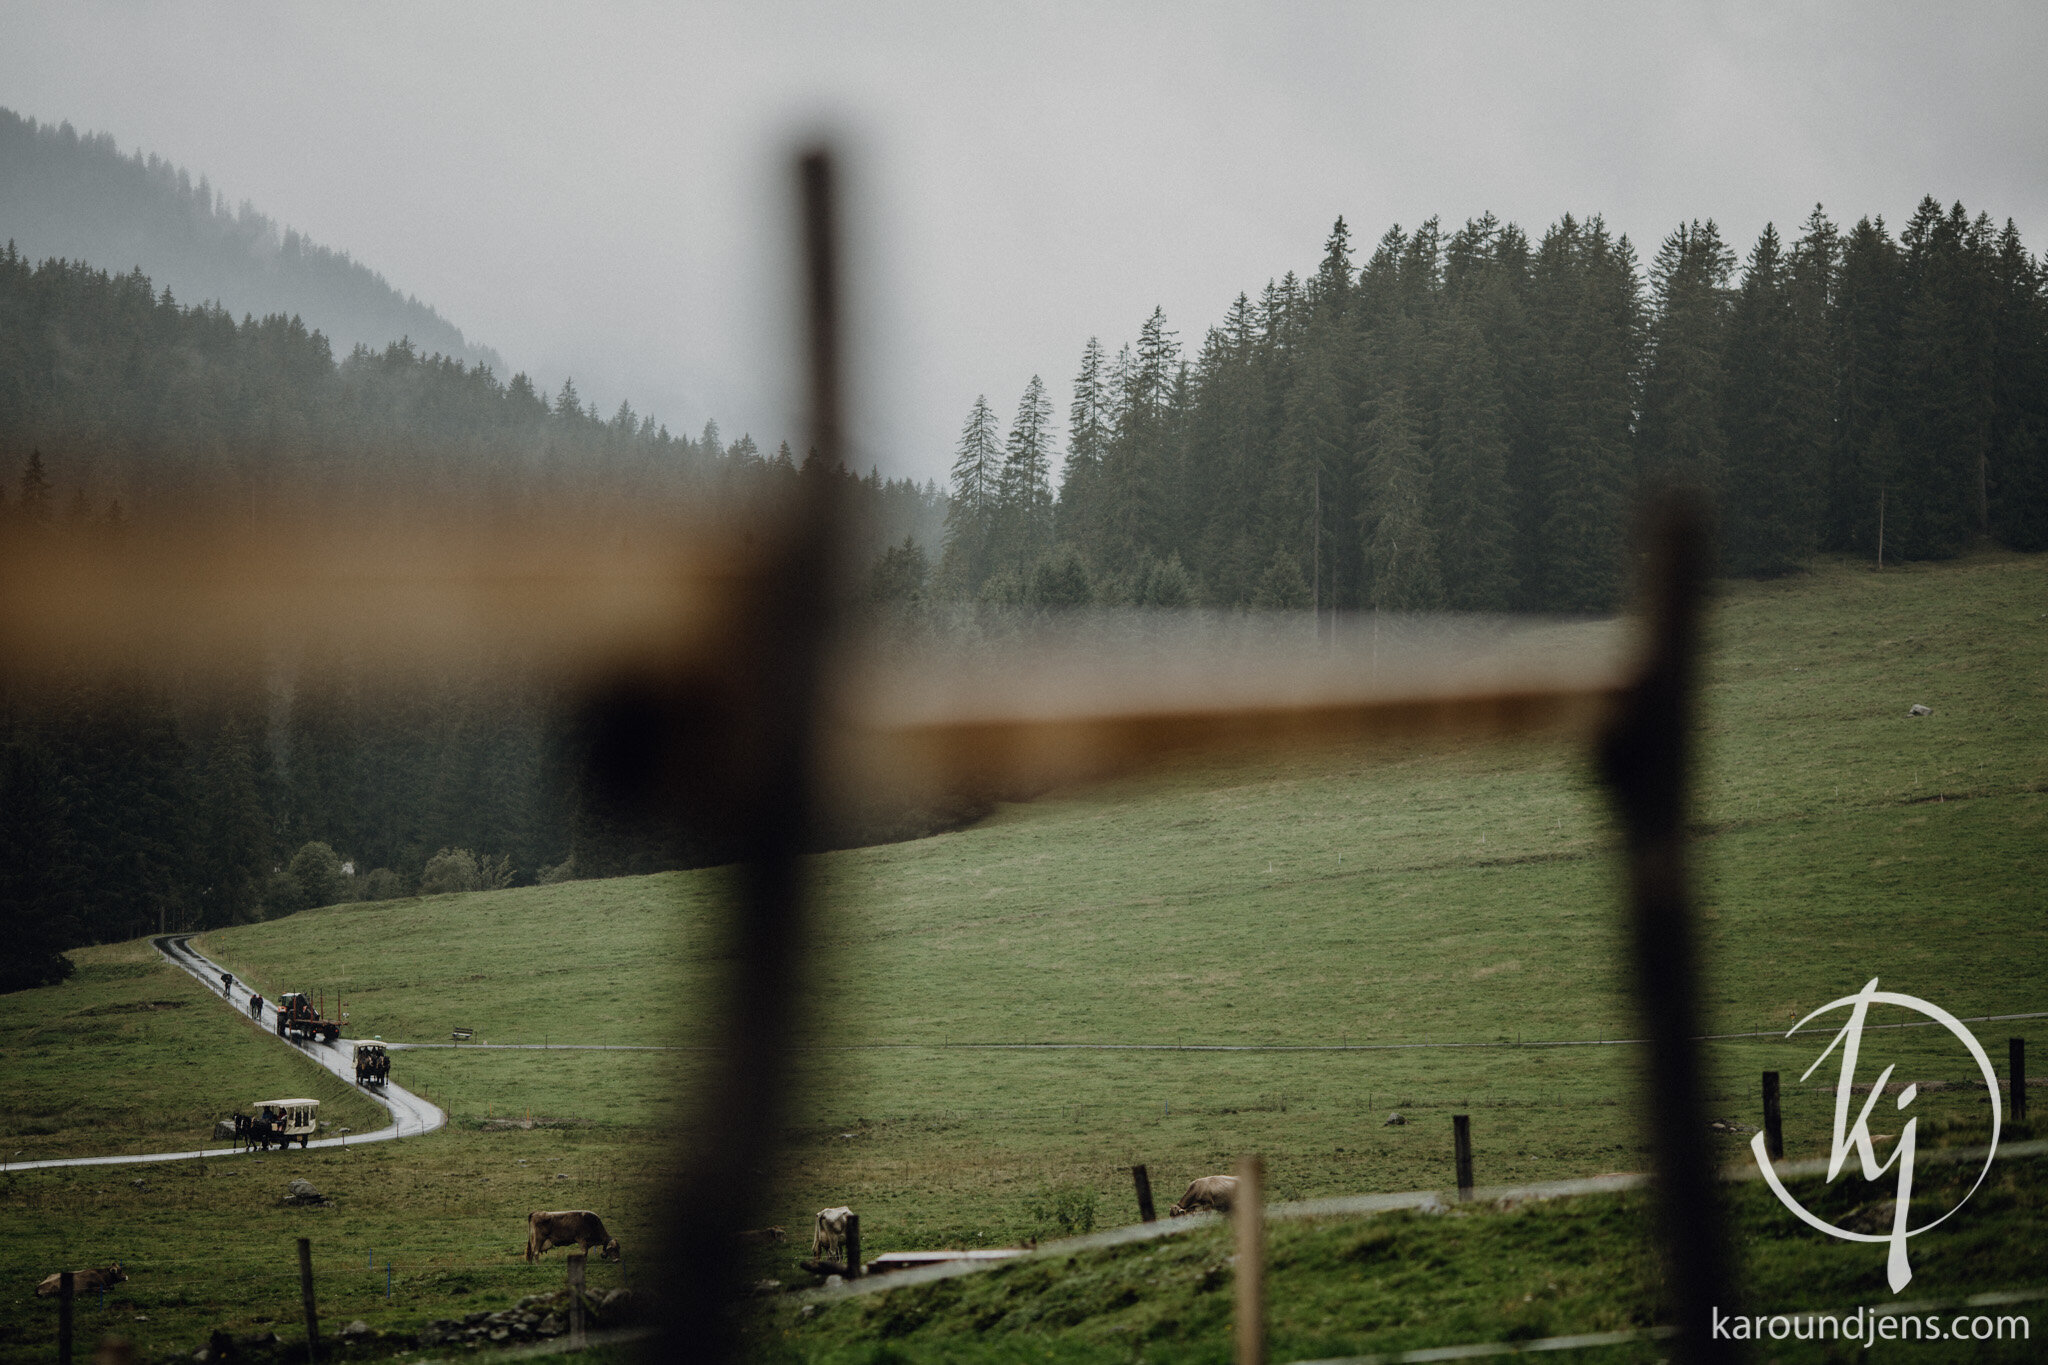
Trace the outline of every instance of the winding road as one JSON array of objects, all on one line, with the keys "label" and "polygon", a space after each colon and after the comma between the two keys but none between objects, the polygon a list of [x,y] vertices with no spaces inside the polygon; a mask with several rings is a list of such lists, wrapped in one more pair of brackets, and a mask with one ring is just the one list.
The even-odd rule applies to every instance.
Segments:
[{"label": "winding road", "polygon": [[[278,1042],[296,1049],[386,1109],[392,1122],[376,1131],[312,1140],[309,1148],[341,1147],[427,1134],[445,1125],[448,1116],[440,1108],[390,1082],[380,1090],[354,1086],[351,1040],[343,1039],[333,1043],[293,1040],[278,1036]],[[188,934],[153,937],[152,943],[171,963],[196,978],[227,1007],[248,1018],[251,991],[237,979],[221,997],[221,980],[224,969],[190,947]],[[15,1171],[55,1167],[136,1164],[239,1156],[249,1149],[234,1147],[198,1150],[8,1162],[5,1169]]]}]

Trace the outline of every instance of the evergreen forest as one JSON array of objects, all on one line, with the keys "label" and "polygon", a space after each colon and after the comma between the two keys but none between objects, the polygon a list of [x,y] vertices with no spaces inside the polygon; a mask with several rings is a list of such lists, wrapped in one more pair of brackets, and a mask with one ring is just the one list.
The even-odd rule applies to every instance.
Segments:
[{"label": "evergreen forest", "polygon": [[[682,831],[634,824],[578,785],[580,726],[564,699],[452,681],[395,698],[332,658],[219,693],[160,680],[81,680],[54,696],[0,698],[0,928],[11,937],[0,989],[36,985],[66,971],[62,948],[151,932],[225,925],[321,903],[700,865],[718,856]],[[841,480],[862,554],[936,540],[944,521],[939,486],[850,474],[722,435],[712,421],[694,438],[676,436],[624,403],[608,418],[581,401],[570,379],[553,395],[404,341],[335,357],[326,338],[296,317],[235,318],[214,304],[186,307],[137,271],[118,276],[57,259],[34,265],[10,244],[0,251],[0,532],[26,554],[69,538],[121,536],[199,491],[259,515],[291,498],[386,485],[414,496],[463,500],[508,490],[550,506],[600,508],[623,497],[724,506],[806,476]],[[357,516],[362,501],[340,497],[335,517]]]},{"label": "evergreen forest", "polygon": [[1645,267],[1600,218],[1561,218],[1537,240],[1486,215],[1447,234],[1437,220],[1385,232],[1360,266],[1341,218],[1314,273],[1271,281],[1186,348],[1158,309],[1114,356],[1092,338],[1079,361],[1058,481],[1052,406],[1034,376],[1007,431],[985,398],[972,406],[957,448],[937,595],[980,601],[1275,608],[1581,612],[1613,610],[1625,587],[1630,511],[1640,491],[1671,483],[1702,490],[1718,510],[1722,570],[1742,577],[1788,574],[1827,551],[1883,562],[1951,557],[1979,542],[2032,551],[2048,547],[2048,307],[2042,269],[2014,228],[1925,198],[1896,237],[1879,218],[1842,230],[1817,207],[1789,241],[1768,225],[1740,263],[1712,220],[1679,226]]}]

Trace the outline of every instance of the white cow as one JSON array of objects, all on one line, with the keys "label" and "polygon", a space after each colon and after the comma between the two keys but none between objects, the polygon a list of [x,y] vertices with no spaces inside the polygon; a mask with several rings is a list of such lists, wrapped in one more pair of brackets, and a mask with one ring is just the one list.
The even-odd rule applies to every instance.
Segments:
[{"label": "white cow", "polygon": [[815,1220],[813,1257],[823,1260],[844,1260],[847,1219],[853,1214],[853,1210],[845,1205],[818,1211]]}]

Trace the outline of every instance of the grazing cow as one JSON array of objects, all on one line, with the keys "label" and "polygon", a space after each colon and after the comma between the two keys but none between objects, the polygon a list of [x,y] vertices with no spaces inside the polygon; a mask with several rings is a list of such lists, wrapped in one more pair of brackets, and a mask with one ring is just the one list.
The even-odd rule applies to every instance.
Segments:
[{"label": "grazing cow", "polygon": [[1225,1175],[1198,1177],[1190,1185],[1180,1201],[1169,1208],[1169,1216],[1176,1217],[1210,1210],[1227,1214],[1232,1208],[1237,1187],[1237,1177]]},{"label": "grazing cow", "polygon": [[598,1215],[589,1211],[536,1211],[529,1214],[529,1238],[524,1258],[531,1263],[552,1247],[575,1245],[586,1255],[592,1246],[600,1247],[604,1258],[613,1261],[621,1260],[618,1239],[610,1236]]},{"label": "grazing cow", "polygon": [[839,1206],[819,1211],[815,1219],[813,1257],[820,1259],[844,1259],[846,1228],[846,1220],[854,1213],[849,1206]]},{"label": "grazing cow", "polygon": [[[124,1281],[128,1278],[119,1261],[108,1267],[89,1269],[72,1272],[74,1295],[81,1297]],[[61,1272],[48,1275],[38,1285],[35,1292],[40,1297],[55,1297],[61,1293]]]}]

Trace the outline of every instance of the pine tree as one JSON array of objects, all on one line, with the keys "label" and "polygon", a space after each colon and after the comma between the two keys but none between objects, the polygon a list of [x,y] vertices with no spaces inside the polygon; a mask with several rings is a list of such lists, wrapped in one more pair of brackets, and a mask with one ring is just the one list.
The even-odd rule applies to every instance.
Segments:
[{"label": "pine tree", "polygon": [[1443,603],[1443,587],[1438,558],[1429,463],[1402,391],[1396,387],[1380,397],[1376,414],[1363,433],[1364,507],[1362,514],[1368,602],[1376,610],[1418,611],[1438,609]]},{"label": "pine tree", "polygon": [[1827,485],[1826,549],[1876,554],[1881,509],[1885,510],[1897,478],[1897,433],[1894,415],[1896,351],[1900,270],[1899,252],[1880,219],[1862,218],[1843,241],[1830,330],[1834,368],[1834,431]]},{"label": "pine tree", "polygon": [[1628,509],[1634,490],[1631,424],[1635,412],[1642,323],[1634,253],[1626,237],[1611,238],[1597,216],[1580,228],[1568,218],[1555,233],[1558,249],[1546,266],[1551,305],[1561,325],[1547,359],[1544,470],[1539,538],[1544,607],[1564,611],[1610,611],[1620,599]]},{"label": "pine tree", "polygon": [[961,433],[951,473],[951,497],[946,520],[946,539],[941,572],[955,594],[972,597],[991,570],[991,542],[1000,491],[1002,456],[997,420],[984,395],[977,397]]},{"label": "pine tree", "polygon": [[1650,272],[1657,305],[1648,338],[1649,351],[1638,440],[1640,469],[1652,482],[1682,484],[1716,494],[1722,488],[1727,447],[1721,423],[1729,280],[1735,261],[1711,219],[1679,226],[1661,245]]},{"label": "pine tree", "polygon": [[1008,439],[997,485],[995,557],[1000,567],[1021,574],[1050,547],[1054,530],[1051,479],[1054,437],[1052,404],[1039,377],[1033,374],[1022,397]]},{"label": "pine tree", "polygon": [[1441,361],[1443,378],[1434,452],[1432,501],[1445,606],[1458,610],[1496,612],[1508,611],[1513,599],[1513,527],[1507,471],[1508,446],[1496,367],[1478,323],[1462,311],[1449,325]]},{"label": "pine tree", "polygon": [[1102,462],[1107,447],[1112,419],[1104,351],[1098,338],[1091,336],[1086,344],[1073,386],[1069,415],[1068,444],[1055,513],[1057,539],[1091,550],[1101,534],[1094,515]]},{"label": "pine tree", "polygon": [[1993,413],[1988,244],[1958,203],[1946,214],[1930,197],[1923,200],[1902,236],[1902,290],[1894,392],[1901,461],[1889,542],[1902,558],[1941,558],[1959,553],[1988,522],[1988,465]]},{"label": "pine tree", "polygon": [[1723,532],[1727,568],[1736,574],[1777,575],[1804,565],[1817,547],[1822,509],[1827,394],[1817,385],[1826,368],[1812,350],[1818,339],[1802,331],[1796,309],[1793,272],[1774,227],[1767,224],[1749,257],[1728,325],[1727,394],[1723,422],[1728,438],[1728,473]]}]

